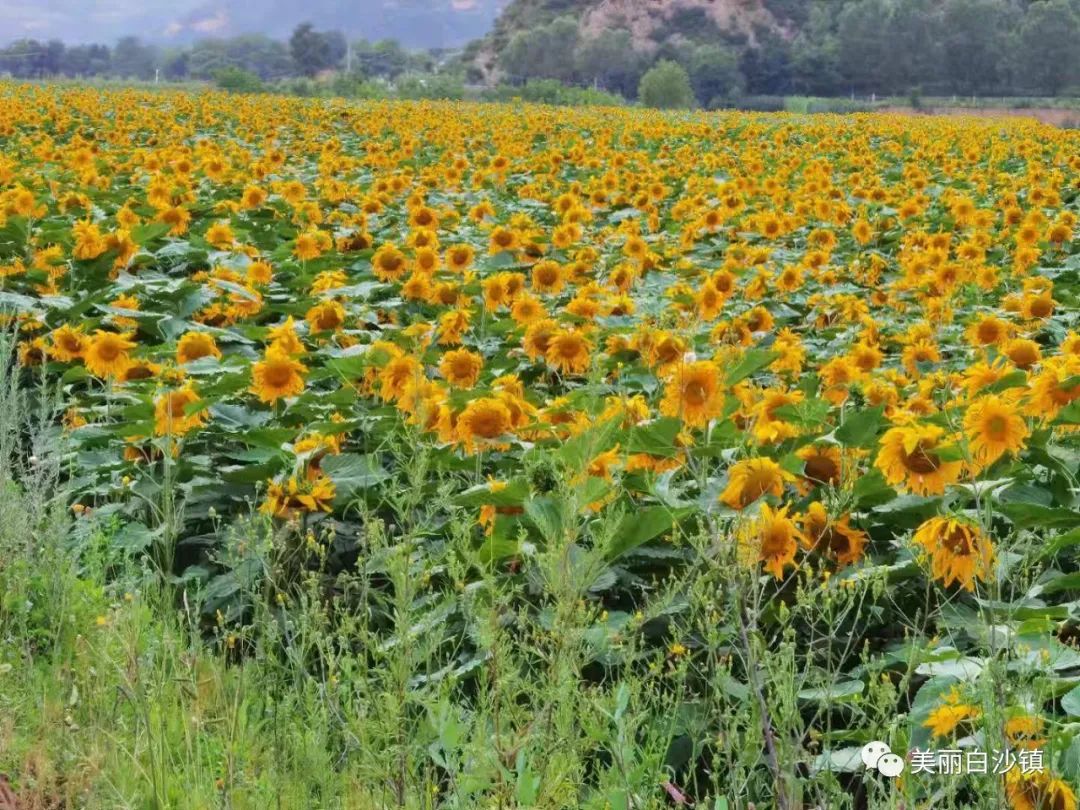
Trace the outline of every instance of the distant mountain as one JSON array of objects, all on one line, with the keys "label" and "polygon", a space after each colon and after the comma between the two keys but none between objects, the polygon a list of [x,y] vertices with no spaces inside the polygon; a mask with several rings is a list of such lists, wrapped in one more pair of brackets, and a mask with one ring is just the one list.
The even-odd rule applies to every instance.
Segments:
[{"label": "distant mountain", "polygon": [[488,32],[505,0],[213,0],[212,0],[208,0],[175,19],[164,28],[168,38],[179,41],[188,41],[209,36],[228,36],[241,33],[264,33],[277,38],[286,38],[298,23],[309,21],[318,29],[340,29],[349,36],[371,40],[392,38],[411,48],[458,47]]},{"label": "distant mountain", "polygon": [[754,42],[759,34],[766,32],[791,40],[805,21],[813,0],[512,0],[496,20],[490,32],[470,47],[474,66],[489,79],[498,73],[498,58],[515,34],[535,30],[556,18],[569,16],[577,20],[580,36],[590,39],[607,30],[622,29],[631,33],[634,50],[651,54],[666,42],[709,41],[743,45]]},{"label": "distant mountain", "polygon": [[148,42],[184,44],[211,36],[229,36],[242,33],[264,33],[277,38],[286,38],[297,24],[310,20],[318,30],[339,29],[351,37],[371,39],[393,38],[410,48],[458,47],[487,33],[507,0],[0,0],[0,45],[24,36],[41,40],[58,38],[70,43],[97,42],[111,43],[124,35],[136,35]]}]

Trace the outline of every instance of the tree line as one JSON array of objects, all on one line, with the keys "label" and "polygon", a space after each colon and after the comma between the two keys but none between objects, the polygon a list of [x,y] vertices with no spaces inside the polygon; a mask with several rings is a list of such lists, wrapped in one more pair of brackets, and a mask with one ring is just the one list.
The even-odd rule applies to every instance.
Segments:
[{"label": "tree line", "polygon": [[241,71],[260,81],[269,82],[292,77],[311,77],[328,70],[340,70],[346,67],[359,76],[393,79],[407,72],[430,73],[436,62],[436,54],[425,51],[409,51],[394,40],[348,42],[341,30],[319,31],[310,23],[302,23],[285,43],[257,33],[227,38],[206,38],[186,47],[164,47],[144,42],[135,36],[122,37],[112,46],[101,44],[68,45],[58,40],[19,39],[0,50],[0,73],[20,78],[44,78],[64,76],[74,78],[109,77],[126,79],[213,80],[225,72],[234,75]]},{"label": "tree line", "polygon": [[[646,43],[617,27],[584,36],[577,18],[563,15],[512,34],[499,48],[495,75],[509,85],[546,98],[560,96],[559,86],[588,88],[599,98],[634,99],[662,106],[719,106],[748,95],[870,96],[877,95],[1080,95],[1080,0],[763,0],[785,26],[782,30],[760,27],[746,35],[719,29],[702,8],[682,8],[667,16]],[[407,50],[394,40],[349,42],[340,30],[318,30],[304,22],[284,42],[257,34],[205,39],[184,47],[161,47],[128,35],[113,44],[68,45],[58,40],[21,39],[0,50],[0,73],[22,78],[73,77],[113,77],[127,79],[212,80],[229,89],[248,91],[334,72],[333,92],[343,95],[384,93],[389,85],[398,96],[460,97],[465,85],[491,81],[477,66],[478,43],[458,53]]]},{"label": "tree line", "polygon": [[645,74],[654,66],[673,63],[683,70],[698,104],[709,106],[745,94],[776,95],[796,94],[825,96],[934,94],[997,95],[1023,94],[1034,95],[1080,94],[1080,0],[766,0],[795,30],[780,31],[760,26],[750,36],[721,31],[702,9],[684,9],[669,16],[648,43],[636,42],[629,31],[613,28],[584,37],[576,19],[566,15],[513,34],[499,54],[498,67],[511,81],[521,82],[539,77],[570,83],[585,83],[633,98]]}]

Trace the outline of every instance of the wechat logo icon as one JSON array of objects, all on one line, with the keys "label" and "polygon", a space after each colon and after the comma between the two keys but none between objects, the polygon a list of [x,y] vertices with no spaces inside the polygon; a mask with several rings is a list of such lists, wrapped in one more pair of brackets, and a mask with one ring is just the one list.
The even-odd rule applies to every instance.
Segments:
[{"label": "wechat logo icon", "polygon": [[905,769],[905,759],[891,752],[889,745],[880,741],[872,741],[863,746],[860,753],[862,761],[867,769],[876,770],[883,775],[890,778],[897,778]]}]

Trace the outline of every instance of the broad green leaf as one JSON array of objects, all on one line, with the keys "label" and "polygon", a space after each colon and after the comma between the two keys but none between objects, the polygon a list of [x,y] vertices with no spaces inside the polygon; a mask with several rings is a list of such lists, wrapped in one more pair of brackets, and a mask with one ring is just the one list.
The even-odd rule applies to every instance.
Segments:
[{"label": "broad green leaf", "polygon": [[835,431],[833,435],[837,441],[846,446],[865,447],[871,447],[876,443],[878,432],[883,422],[884,409],[883,405],[870,408],[847,414],[843,422]]}]

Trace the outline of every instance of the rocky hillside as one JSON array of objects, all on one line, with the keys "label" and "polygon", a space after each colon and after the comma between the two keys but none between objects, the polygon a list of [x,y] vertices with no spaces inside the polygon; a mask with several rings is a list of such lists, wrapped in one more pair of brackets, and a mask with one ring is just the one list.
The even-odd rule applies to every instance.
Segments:
[{"label": "rocky hillside", "polygon": [[752,45],[764,31],[790,40],[805,21],[812,0],[512,0],[496,20],[493,31],[470,47],[473,63],[487,79],[497,77],[499,56],[516,33],[531,31],[560,17],[573,17],[578,23],[580,37],[588,38],[616,29],[630,31],[635,51],[648,54],[673,41],[719,41],[741,45]]}]

